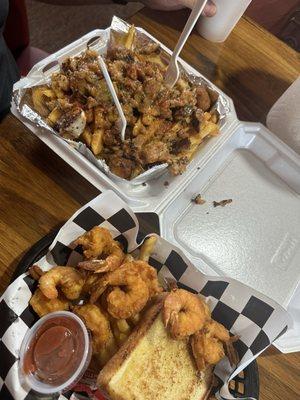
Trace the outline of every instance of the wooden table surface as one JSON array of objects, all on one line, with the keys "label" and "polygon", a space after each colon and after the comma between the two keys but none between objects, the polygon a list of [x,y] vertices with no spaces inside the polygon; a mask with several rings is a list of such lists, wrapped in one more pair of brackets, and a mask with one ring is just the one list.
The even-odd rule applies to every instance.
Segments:
[{"label": "wooden table surface", "polygon": [[[16,119],[9,114],[0,124],[0,292],[4,291],[18,262],[26,251],[38,240],[71,216],[74,211],[97,195],[98,191],[41,142]],[[196,34],[192,35],[182,54],[183,58],[214,82],[233,98],[240,119],[264,122],[267,112],[276,100],[299,74],[300,70],[299,55],[246,18],[241,20],[225,44],[212,44],[202,39]],[[261,400],[295,400],[300,398],[300,354],[281,355],[275,348],[271,348],[259,357]],[[146,29],[169,47],[173,48],[187,14],[181,12],[165,13],[144,10],[130,18],[133,23]]]}]

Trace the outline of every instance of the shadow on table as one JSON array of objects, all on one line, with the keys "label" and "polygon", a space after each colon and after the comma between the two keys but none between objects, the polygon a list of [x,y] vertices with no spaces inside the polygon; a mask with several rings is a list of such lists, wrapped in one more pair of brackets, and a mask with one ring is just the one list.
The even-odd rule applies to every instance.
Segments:
[{"label": "shadow on table", "polygon": [[148,18],[152,19],[157,23],[166,25],[179,32],[181,32],[185,24],[190,13],[190,10],[186,9],[175,11],[166,11],[154,10],[149,8],[145,8],[138,13],[141,14]]},{"label": "shadow on table", "polygon": [[85,204],[101,192],[91,184],[74,169],[58,156],[42,142],[35,142],[31,149],[30,154],[27,154],[27,156],[33,164],[66,192],[67,194],[81,205]]}]

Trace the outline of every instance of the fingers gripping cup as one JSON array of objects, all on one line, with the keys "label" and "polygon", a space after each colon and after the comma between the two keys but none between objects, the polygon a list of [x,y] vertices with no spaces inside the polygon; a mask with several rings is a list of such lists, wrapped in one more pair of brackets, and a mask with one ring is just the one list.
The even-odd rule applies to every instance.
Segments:
[{"label": "fingers gripping cup", "polygon": [[214,16],[210,17],[201,16],[197,25],[198,32],[205,38],[213,42],[221,42],[225,41],[237,23],[244,13],[251,2],[251,0],[214,0],[216,7],[216,13]]},{"label": "fingers gripping cup", "polygon": [[40,319],[26,334],[23,340],[20,352],[19,371],[21,382],[38,393],[48,395],[65,391],[75,385],[82,376],[89,364],[91,357],[91,344],[89,334],[82,320],[74,314],[69,312],[55,312],[47,315]]}]

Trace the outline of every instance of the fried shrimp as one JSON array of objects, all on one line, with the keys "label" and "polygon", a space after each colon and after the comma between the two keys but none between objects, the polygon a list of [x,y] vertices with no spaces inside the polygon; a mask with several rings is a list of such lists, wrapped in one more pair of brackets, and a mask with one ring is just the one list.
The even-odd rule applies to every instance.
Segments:
[{"label": "fried shrimp", "polygon": [[153,249],[157,241],[157,237],[153,236],[149,236],[151,237],[147,238],[141,247],[139,257],[139,259],[143,261],[148,262],[151,255],[153,251]]},{"label": "fried shrimp", "polygon": [[84,295],[91,294],[91,291],[96,282],[100,280],[100,278],[98,274],[90,273],[92,272],[85,271],[85,281],[84,285],[82,289],[82,294]]},{"label": "fried shrimp", "polygon": [[146,284],[147,284],[149,292],[149,298],[151,298],[157,294],[163,291],[163,289],[160,285],[158,280],[157,273],[156,269],[151,266],[146,262],[145,261],[137,260],[138,261],[134,261],[123,264],[120,268],[121,269],[131,270],[133,272],[139,274]]},{"label": "fried shrimp", "polygon": [[147,285],[141,277],[132,271],[122,268],[108,274],[95,285],[95,291],[92,293],[90,301],[94,304],[107,288],[111,289],[106,297],[107,309],[110,315],[117,319],[126,319],[140,312],[146,304],[149,298],[149,290]]},{"label": "fried shrimp", "polygon": [[39,287],[41,291],[47,298],[52,299],[56,299],[58,296],[58,292],[57,287],[59,287],[63,293],[68,299],[73,300],[79,298],[81,292],[84,285],[84,279],[81,273],[74,268],[67,266],[56,266],[41,276],[39,280]]},{"label": "fried shrimp", "polygon": [[40,289],[37,289],[31,298],[29,302],[35,312],[41,317],[49,313],[57,311],[65,311],[69,310],[69,305],[70,307],[69,301],[61,294],[59,294],[57,298],[51,300],[44,295]]},{"label": "fried shrimp", "polygon": [[172,337],[176,339],[182,339],[193,334],[202,328],[207,320],[211,317],[207,306],[198,296],[183,289],[176,289],[168,294],[164,302],[163,311],[163,320],[166,328],[168,328]]},{"label": "fried shrimp", "polygon": [[85,251],[83,253],[86,259],[97,259],[106,249],[110,245],[113,240],[111,233],[106,229],[101,227],[95,226],[89,231],[88,231],[77,239],[75,242],[76,245],[81,245]]},{"label": "fried shrimp", "polygon": [[232,345],[232,344],[238,337],[231,337],[227,329],[223,325],[213,320],[209,320],[200,331],[195,333],[191,338],[191,344],[192,350],[198,370],[201,371],[205,369],[209,365],[215,365],[228,353],[230,362],[234,364],[238,363],[237,354]]},{"label": "fried shrimp", "polygon": [[78,264],[78,267],[98,273],[114,271],[116,269],[121,265],[125,255],[122,250],[120,245],[117,241],[113,240],[111,233],[105,228],[96,226],[81,236],[75,241],[75,245],[81,245],[84,249],[83,253],[87,261],[84,261]]},{"label": "fried shrimp", "polygon": [[104,258],[105,259],[95,259],[79,262],[78,267],[96,273],[102,273],[114,271],[116,269],[120,266],[124,258],[124,254],[120,246],[116,241],[112,241],[112,242],[108,251],[110,255],[106,256],[106,253],[102,253]]},{"label": "fried shrimp", "polygon": [[96,358],[98,362],[99,366],[103,366],[113,355],[117,350],[114,338],[110,325],[108,318],[106,316],[98,306],[91,304],[88,304],[80,306],[75,306],[72,311],[82,318],[85,323],[87,327],[91,332],[92,336],[92,342],[93,354]]}]

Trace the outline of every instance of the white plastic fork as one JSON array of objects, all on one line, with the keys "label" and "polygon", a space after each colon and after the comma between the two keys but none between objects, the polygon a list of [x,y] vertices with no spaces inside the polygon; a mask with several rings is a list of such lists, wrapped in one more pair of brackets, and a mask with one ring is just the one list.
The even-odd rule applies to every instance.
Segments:
[{"label": "white plastic fork", "polygon": [[119,118],[120,131],[120,135],[123,142],[125,139],[125,132],[127,124],[127,122],[122,108],[117,95],[105,63],[100,54],[98,57],[99,64],[110,92],[112,96],[113,100],[118,112],[120,119]]},{"label": "white plastic fork", "polygon": [[172,88],[178,80],[180,73],[178,63],[178,59],[179,55],[196,23],[202,12],[208,0],[196,0],[187,22],[177,43],[170,60],[165,76],[165,84]]}]

